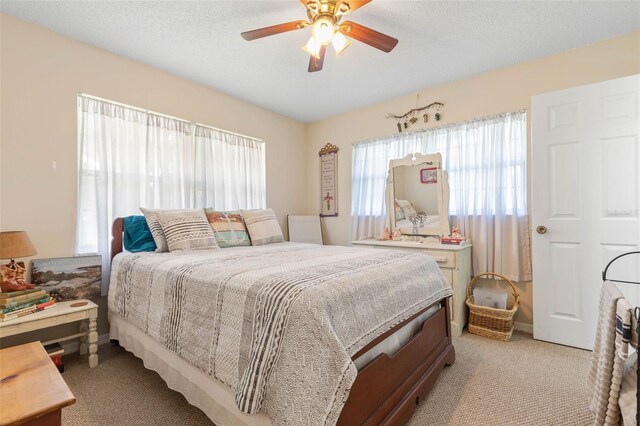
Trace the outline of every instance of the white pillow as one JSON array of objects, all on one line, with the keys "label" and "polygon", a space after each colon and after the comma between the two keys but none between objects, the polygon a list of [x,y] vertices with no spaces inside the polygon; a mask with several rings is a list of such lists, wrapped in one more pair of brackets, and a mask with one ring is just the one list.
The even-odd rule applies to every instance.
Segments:
[{"label": "white pillow", "polygon": [[266,209],[262,210],[241,210],[241,213],[248,231],[252,245],[256,246],[274,243],[284,242],[282,231],[279,225],[275,214],[272,209]]}]

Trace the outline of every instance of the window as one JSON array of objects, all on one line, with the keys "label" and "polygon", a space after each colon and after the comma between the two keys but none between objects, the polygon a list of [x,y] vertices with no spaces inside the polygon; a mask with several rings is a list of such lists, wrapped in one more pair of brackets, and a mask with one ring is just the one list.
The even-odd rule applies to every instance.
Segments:
[{"label": "window", "polygon": [[[529,244],[526,181],[527,161],[526,138],[526,111],[520,111],[461,123],[454,124],[412,133],[402,133],[389,137],[354,144],[352,160],[352,238],[357,239],[380,237],[385,225],[386,207],[384,197],[389,161],[417,152],[425,154],[440,152],[443,158],[443,168],[449,173],[450,197],[449,213],[453,222],[474,243],[474,267],[477,272],[489,271],[500,272],[516,280],[525,279],[530,276]],[[500,252],[500,239],[513,237],[518,241],[514,258],[505,263],[494,259],[492,252]],[[509,273],[523,268],[512,265],[517,263],[519,254],[524,257],[525,273]],[[513,240],[505,246],[513,247]]]},{"label": "window", "polygon": [[115,217],[140,214],[139,207],[180,209],[208,207],[225,210],[264,208],[266,203],[265,172],[265,144],[260,140],[116,103],[81,95],[78,98],[78,209],[75,253],[100,253],[103,259],[103,290],[107,284],[110,259],[110,229]]}]

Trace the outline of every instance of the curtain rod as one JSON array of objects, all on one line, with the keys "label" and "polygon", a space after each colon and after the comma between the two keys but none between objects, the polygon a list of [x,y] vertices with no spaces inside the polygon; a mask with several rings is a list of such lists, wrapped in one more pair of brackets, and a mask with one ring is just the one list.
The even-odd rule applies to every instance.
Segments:
[{"label": "curtain rod", "polygon": [[213,130],[224,132],[230,134],[241,137],[264,143],[264,140],[246,135],[226,130],[222,129],[196,122],[195,125]]},{"label": "curtain rod", "polygon": [[103,98],[83,93],[78,93],[78,96],[112,104],[135,110],[146,113],[155,115],[180,121],[202,127],[226,133],[260,142],[264,142],[264,140],[250,136],[226,130],[196,122],[194,122],[180,118],[150,110],[122,103],[108,99]]},{"label": "curtain rod", "polygon": [[527,109],[521,109],[519,110],[486,116],[463,121],[441,125],[429,128],[406,132],[395,133],[392,135],[379,137],[353,142],[351,146],[362,144],[371,143],[400,136],[410,136],[428,132],[441,130],[450,127],[466,125],[498,118],[500,118],[515,114],[526,113]]}]

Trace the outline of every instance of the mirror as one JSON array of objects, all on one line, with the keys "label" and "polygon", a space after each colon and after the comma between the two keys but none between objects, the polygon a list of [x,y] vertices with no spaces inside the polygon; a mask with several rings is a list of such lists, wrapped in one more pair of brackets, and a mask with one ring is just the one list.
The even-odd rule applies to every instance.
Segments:
[{"label": "mirror", "polygon": [[399,231],[403,235],[432,236],[440,236],[449,235],[448,204],[449,197],[448,176],[446,172],[442,170],[442,158],[440,153],[426,155],[415,153],[403,158],[390,161],[387,183],[387,221],[390,231]]}]

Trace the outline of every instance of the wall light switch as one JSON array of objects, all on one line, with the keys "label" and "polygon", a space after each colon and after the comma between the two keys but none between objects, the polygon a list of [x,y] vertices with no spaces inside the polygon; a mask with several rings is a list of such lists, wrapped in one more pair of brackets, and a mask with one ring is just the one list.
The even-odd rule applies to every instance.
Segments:
[{"label": "wall light switch", "polygon": [[57,170],[57,161],[53,160],[51,164],[52,170],[55,171]]}]

